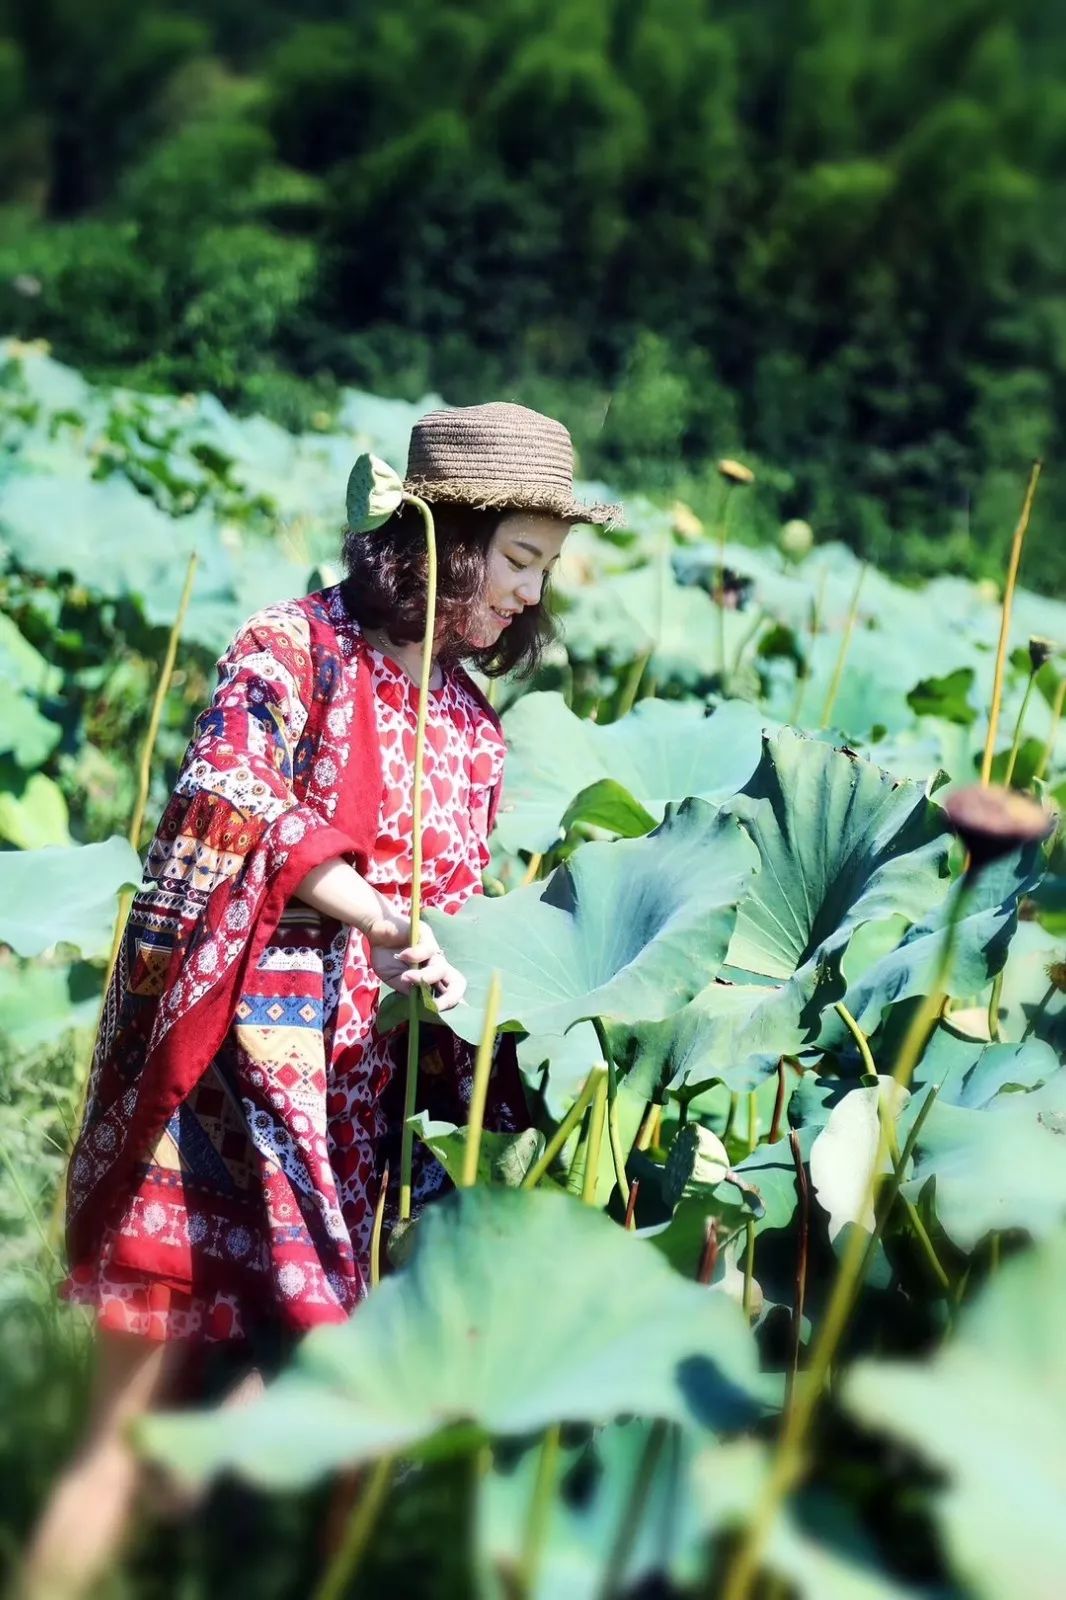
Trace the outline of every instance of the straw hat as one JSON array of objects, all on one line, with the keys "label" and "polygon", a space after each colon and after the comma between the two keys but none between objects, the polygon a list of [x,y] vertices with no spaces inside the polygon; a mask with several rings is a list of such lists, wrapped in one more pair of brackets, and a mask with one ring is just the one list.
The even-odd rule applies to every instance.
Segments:
[{"label": "straw hat", "polygon": [[568,430],[559,422],[518,404],[499,402],[430,412],[419,419],[412,429],[404,489],[434,504],[463,504],[478,508],[524,509],[544,511],[570,521],[607,526],[621,519],[622,506],[602,503],[586,504],[574,498],[572,441]]}]

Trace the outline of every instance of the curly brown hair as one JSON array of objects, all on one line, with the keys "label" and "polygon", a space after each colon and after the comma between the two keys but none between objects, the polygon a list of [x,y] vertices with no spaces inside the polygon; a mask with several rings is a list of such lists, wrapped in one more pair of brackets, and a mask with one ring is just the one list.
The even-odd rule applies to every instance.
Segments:
[{"label": "curly brown hair", "polygon": [[[432,505],[438,552],[436,655],[445,667],[467,662],[492,678],[510,672],[527,679],[536,669],[546,645],[555,637],[555,626],[547,604],[548,581],[544,585],[539,603],[520,612],[492,645],[476,650],[465,637],[472,614],[483,593],[490,540],[505,512],[498,509],[475,509],[459,505]],[[361,627],[382,631],[396,644],[417,643],[425,633],[427,551],[423,523],[417,508],[405,502],[386,524],[369,534],[346,531],[341,554],[347,575],[341,587],[345,605]]]}]

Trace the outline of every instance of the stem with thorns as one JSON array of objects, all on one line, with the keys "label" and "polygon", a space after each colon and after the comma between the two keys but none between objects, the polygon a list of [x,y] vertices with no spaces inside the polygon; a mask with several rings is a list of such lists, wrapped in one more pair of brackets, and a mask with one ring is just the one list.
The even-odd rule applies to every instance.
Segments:
[{"label": "stem with thorns", "polygon": [[559,1125],[539,1158],[526,1174],[521,1183],[522,1188],[534,1188],[548,1170],[552,1162],[562,1150],[571,1134],[581,1121],[592,1097],[596,1086],[597,1072],[593,1071],[587,1078],[577,1097]]},{"label": "stem with thorns", "polygon": [[877,1078],[877,1069],[869,1045],[867,1036],[850,1011],[843,1002],[837,1002],[834,1007],[852,1035],[858,1047],[867,1075]]},{"label": "stem with thorns", "polygon": [[1033,500],[1042,468],[1042,461],[1035,460],[1032,467],[1020,515],[1014,533],[1002,608],[988,727],[981,769],[981,784],[988,786],[990,779],[1001,705],[1004,673],[1010,628],[1012,603],[1017,580],[1023,543],[1029,523]]},{"label": "stem with thorns", "polygon": [[1030,672],[1017,718],[1003,781],[1005,787],[1010,788],[1020,747],[1025,718],[1037,673],[1035,669]]},{"label": "stem with thorns", "polygon": [[394,1461],[393,1455],[384,1455],[374,1464],[366,1481],[365,1486],[348,1519],[340,1546],[321,1582],[315,1591],[313,1600],[342,1600],[349,1592],[384,1503]]},{"label": "stem with thorns", "polygon": [[793,1129],[789,1135],[789,1146],[795,1172],[799,1213],[795,1286],[791,1332],[791,1357],[787,1385],[786,1412],[791,1410],[799,1368],[799,1359],[802,1340],[802,1323],[805,1303],[809,1242],[809,1187],[798,1132]]}]

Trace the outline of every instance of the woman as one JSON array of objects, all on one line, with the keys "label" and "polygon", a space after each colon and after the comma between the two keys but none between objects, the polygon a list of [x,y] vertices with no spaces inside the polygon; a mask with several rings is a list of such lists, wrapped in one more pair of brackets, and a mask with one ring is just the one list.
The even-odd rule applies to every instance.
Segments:
[{"label": "woman", "polygon": [[[274,1332],[290,1336],[349,1315],[367,1290],[370,1228],[389,1138],[400,1130],[391,1098],[404,1041],[375,1028],[380,981],[401,993],[431,987],[441,1011],[458,1004],[466,985],[425,926],[411,944],[411,775],[425,604],[425,549],[420,518],[406,505],[378,532],[345,538],[346,581],[330,589],[265,609],[243,627],[219,662],[220,682],[211,706],[201,715],[149,853],[121,946],[96,1049],[84,1122],[68,1176],[68,1297],[96,1308],[99,1374],[88,1439],[47,1507],[26,1567],[28,1593],[79,1593],[107,1563],[126,1524],[138,1474],[123,1431],[133,1416],[175,1395],[197,1350],[221,1340],[242,1347]],[[435,508],[440,566],[423,792],[424,903],[452,913],[479,889],[503,768],[500,721],[460,664],[468,660],[489,674],[530,671],[550,630],[543,592],[572,521],[607,523],[617,509],[574,500],[571,439],[560,423],[516,405],[494,404],[428,414],[412,430],[405,488]],[[468,1050],[439,1028],[421,1066],[435,1108],[463,1121],[471,1064]],[[498,1050],[488,1124],[519,1127],[525,1113],[512,1051]],[[440,1169],[426,1159],[415,1181],[422,1200],[442,1184]]]}]

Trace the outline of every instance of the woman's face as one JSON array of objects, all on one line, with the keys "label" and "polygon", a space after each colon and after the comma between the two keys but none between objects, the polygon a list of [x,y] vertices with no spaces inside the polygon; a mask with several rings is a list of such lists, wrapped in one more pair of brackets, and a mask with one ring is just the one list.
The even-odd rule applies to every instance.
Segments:
[{"label": "woman's face", "polygon": [[571,524],[550,514],[533,511],[511,511],[504,514],[492,535],[487,553],[485,586],[468,638],[474,648],[485,648],[495,643],[518,613],[540,601],[546,579],[557,561]]}]

